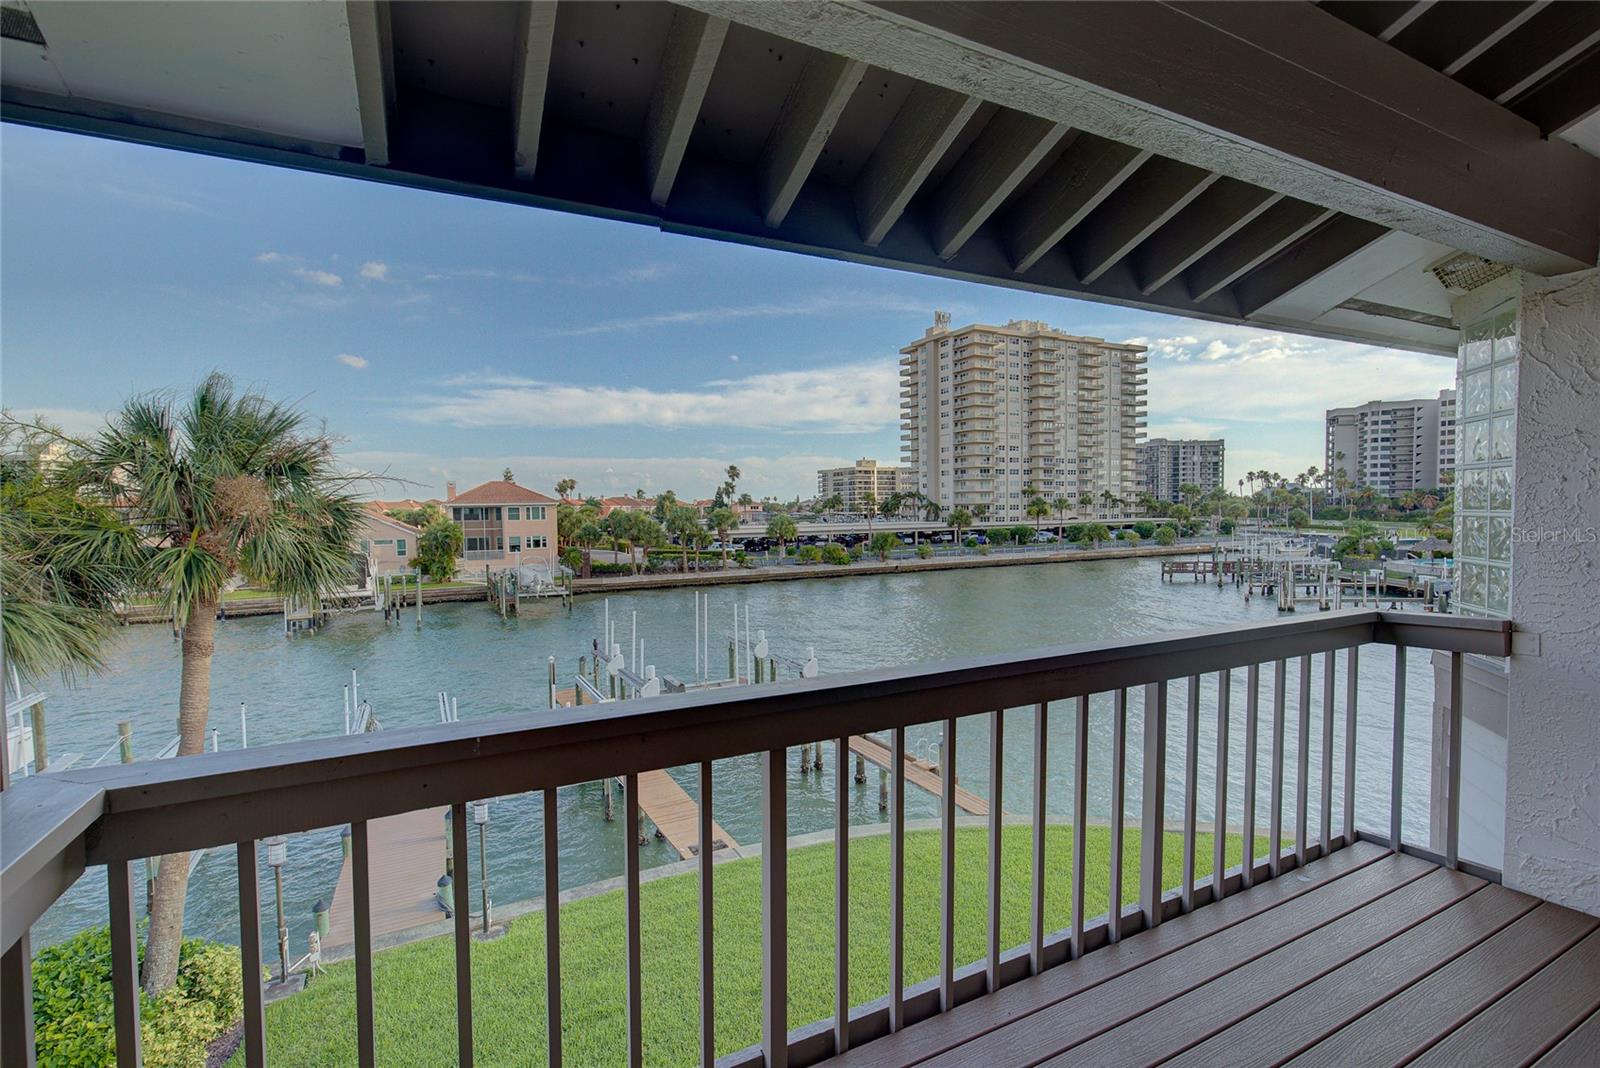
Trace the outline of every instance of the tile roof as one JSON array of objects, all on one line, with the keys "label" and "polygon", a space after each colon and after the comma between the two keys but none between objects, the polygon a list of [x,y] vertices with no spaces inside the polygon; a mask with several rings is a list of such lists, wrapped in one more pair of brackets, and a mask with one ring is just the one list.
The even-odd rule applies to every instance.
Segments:
[{"label": "tile roof", "polygon": [[554,498],[523,487],[513,482],[496,479],[460,493],[445,503],[451,505],[557,504]]}]

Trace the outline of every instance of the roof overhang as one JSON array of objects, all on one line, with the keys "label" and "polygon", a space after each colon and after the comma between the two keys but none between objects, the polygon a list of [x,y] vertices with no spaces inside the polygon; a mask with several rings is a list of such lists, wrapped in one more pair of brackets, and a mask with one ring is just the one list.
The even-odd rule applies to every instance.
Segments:
[{"label": "roof overhang", "polygon": [[1600,55],[1600,5],[1483,5],[1468,28],[1404,4],[988,3],[699,0],[598,4],[564,2],[118,3],[4,0],[31,18],[43,43],[7,36],[0,70],[5,120],[641,223],[672,231],[1215,320],[1454,354],[1448,294],[1427,269],[1458,250],[1545,276],[1591,267],[1600,261],[1600,81],[1583,77]]}]

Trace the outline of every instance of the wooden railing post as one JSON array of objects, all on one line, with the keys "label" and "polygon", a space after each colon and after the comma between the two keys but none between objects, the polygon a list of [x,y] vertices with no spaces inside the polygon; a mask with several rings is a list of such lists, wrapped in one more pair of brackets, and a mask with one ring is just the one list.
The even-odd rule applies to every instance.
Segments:
[{"label": "wooden railing post", "polygon": [[762,763],[762,812],[763,828],[761,861],[762,885],[762,1044],[765,1068],[787,1068],[788,1047],[787,1000],[787,880],[786,749],[779,748],[765,752]]},{"label": "wooden railing post", "polygon": [[1164,886],[1163,871],[1165,807],[1167,686],[1164,681],[1147,685],[1144,690],[1143,759],[1143,801],[1141,819],[1141,908],[1146,929],[1155,928],[1161,921],[1161,903]]},{"label": "wooden railing post", "polygon": [[375,1039],[369,851],[368,826],[367,821],[355,821],[351,826],[351,862],[354,947],[355,961],[358,1062],[361,1068],[373,1068],[375,1061]]},{"label": "wooden railing post", "polygon": [[120,861],[108,865],[108,888],[112,966],[112,984],[117,1068],[139,1068],[143,1064],[140,1031],[138,953],[134,908],[132,866],[130,862]]},{"label": "wooden railing post", "polygon": [[[1070,952],[1073,959],[1082,957],[1084,950],[1086,864],[1087,838],[1087,774],[1090,696],[1084,694],[1077,699],[1074,744],[1073,797],[1073,843],[1072,894],[1070,928]],[[1036,971],[1042,966],[1042,915],[1038,926],[1039,962]],[[1112,913],[1113,920],[1117,914],[1115,906]]]},{"label": "wooden railing post", "polygon": [[1110,941],[1114,943],[1120,941],[1122,911],[1126,794],[1126,755],[1127,689],[1119,689],[1114,696],[1111,787],[1112,796],[1108,893]]},{"label": "wooden railing post", "polygon": [[1229,746],[1231,691],[1231,670],[1224,669],[1218,673],[1214,818],[1213,823],[1213,901],[1219,901],[1225,896],[1228,793]]},{"label": "wooden railing post", "polygon": [[1181,901],[1184,913],[1194,908],[1196,858],[1198,777],[1198,745],[1200,690],[1200,676],[1193,675],[1188,678],[1185,729],[1185,789],[1184,802]]},{"label": "wooden railing post", "polygon": [[544,908],[545,912],[547,1068],[560,1068],[563,1059],[560,915],[560,889],[558,789],[552,786],[542,790],[543,825]]},{"label": "wooden railing post", "polygon": [[1453,870],[1459,868],[1460,811],[1463,708],[1464,691],[1463,680],[1464,656],[1459,652],[1451,652],[1447,698],[1448,710],[1447,784],[1445,802],[1445,865]]},{"label": "wooden railing post", "polygon": [[[850,889],[849,872],[849,740],[847,735],[837,739],[834,765],[836,854],[835,861],[835,1054],[844,1054],[850,1047],[849,1025],[849,930]],[[704,1068],[712,1068],[712,1056],[708,1053]]]},{"label": "wooden railing post", "polygon": [[948,1013],[954,1006],[954,973],[956,965],[954,959],[955,831],[956,807],[955,803],[957,723],[953,717],[944,721],[944,745],[940,761],[941,783],[940,812],[940,927],[939,946],[940,974],[940,1011]]},{"label": "wooden railing post", "polygon": [[1403,839],[1403,794],[1404,772],[1406,679],[1406,646],[1396,644],[1395,649],[1394,678],[1394,705],[1392,739],[1391,776],[1390,848],[1397,853],[1401,850]]},{"label": "wooden railing post", "polygon": [[260,932],[259,893],[256,842],[250,841],[237,843],[237,873],[240,925],[241,967],[243,990],[243,1049],[247,1068],[265,1068],[264,1018]]},{"label": "wooden railing post", "polygon": [[1295,846],[1296,866],[1303,869],[1308,859],[1307,850],[1308,828],[1310,714],[1312,661],[1311,655],[1299,657],[1298,687],[1297,766],[1295,824]]},{"label": "wooden railing post", "polygon": [[988,878],[987,991],[992,993],[998,990],[1001,947],[1000,930],[1003,807],[1003,764],[1004,710],[995,710],[990,716],[988,852],[989,866]]},{"label": "wooden railing post", "polygon": [[1269,876],[1275,878],[1281,873],[1282,857],[1281,841],[1282,835],[1282,808],[1284,781],[1285,710],[1287,661],[1281,659],[1276,661],[1274,674],[1270,804],[1269,821]]},{"label": "wooden railing post", "polygon": [[889,1021],[891,1033],[906,1026],[904,1004],[904,931],[905,879],[904,865],[906,728],[897,726],[892,732],[891,753],[892,764],[890,798],[890,898]]},{"label": "wooden railing post", "polygon": [[1257,792],[1259,718],[1259,698],[1260,666],[1253,663],[1247,666],[1244,775],[1241,816],[1243,841],[1243,862],[1241,886],[1248,890],[1254,883]]},{"label": "wooden railing post", "polygon": [[451,805],[451,830],[453,842],[453,854],[457,859],[453,879],[453,892],[458,1062],[461,1068],[472,1068],[473,1057],[470,904],[467,815],[464,802]]}]

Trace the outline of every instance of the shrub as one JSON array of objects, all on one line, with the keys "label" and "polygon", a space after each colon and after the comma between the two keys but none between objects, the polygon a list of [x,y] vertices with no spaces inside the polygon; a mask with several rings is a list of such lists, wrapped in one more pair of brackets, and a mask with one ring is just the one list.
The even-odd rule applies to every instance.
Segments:
[{"label": "shrub", "polygon": [[749,558],[748,554],[744,549],[733,551],[732,558],[738,567],[746,567],[749,563]]},{"label": "shrub", "polygon": [[[113,1062],[114,1026],[111,980],[111,945],[108,927],[91,928],[36,955],[33,962],[34,1013],[39,1063],[52,1066],[99,1066]],[[156,1000],[140,993],[140,1024],[145,1063],[153,1068],[204,1068],[209,1043],[234,1025],[243,1010],[240,954],[234,947],[188,938],[181,943],[177,984]]]},{"label": "shrub", "polygon": [[842,565],[849,564],[852,560],[852,552],[847,550],[842,546],[836,543],[829,543],[821,549],[821,562],[832,565]]},{"label": "shrub", "polygon": [[979,554],[986,556],[990,554],[991,548],[989,543],[985,542],[977,546]]},{"label": "shrub", "polygon": [[1162,546],[1170,546],[1175,544],[1178,538],[1177,530],[1170,524],[1164,524],[1155,531],[1155,539],[1158,544]]},{"label": "shrub", "polygon": [[846,555],[846,562],[857,562],[863,558],[865,550],[863,543],[858,543],[850,547]]},{"label": "shrub", "polygon": [[933,550],[931,546],[923,544],[919,546],[916,551],[917,556],[922,559],[930,559],[933,555]]},{"label": "shrub", "polygon": [[1148,521],[1138,521],[1133,524],[1132,528],[1138,535],[1140,539],[1148,540],[1154,537],[1156,529],[1155,523]]},{"label": "shrub", "polygon": [[1129,529],[1121,532],[1120,539],[1127,547],[1137,547],[1141,541],[1141,537],[1136,530]]},{"label": "shrub", "polygon": [[1085,524],[1069,524],[1064,529],[1063,540],[1069,542],[1076,543],[1084,541],[1083,534],[1085,528]]},{"label": "shrub", "polygon": [[797,561],[802,564],[820,563],[823,559],[823,553],[821,547],[814,545],[806,545],[798,547]]}]

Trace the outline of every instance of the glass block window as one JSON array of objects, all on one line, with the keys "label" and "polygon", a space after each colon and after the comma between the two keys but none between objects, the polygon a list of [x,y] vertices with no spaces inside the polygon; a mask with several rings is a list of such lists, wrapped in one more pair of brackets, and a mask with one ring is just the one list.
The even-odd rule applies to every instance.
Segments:
[{"label": "glass block window", "polygon": [[1512,503],[1517,385],[1517,303],[1510,300],[1464,328],[1459,352],[1455,513],[1456,609],[1462,615],[1504,617],[1509,613]]}]

